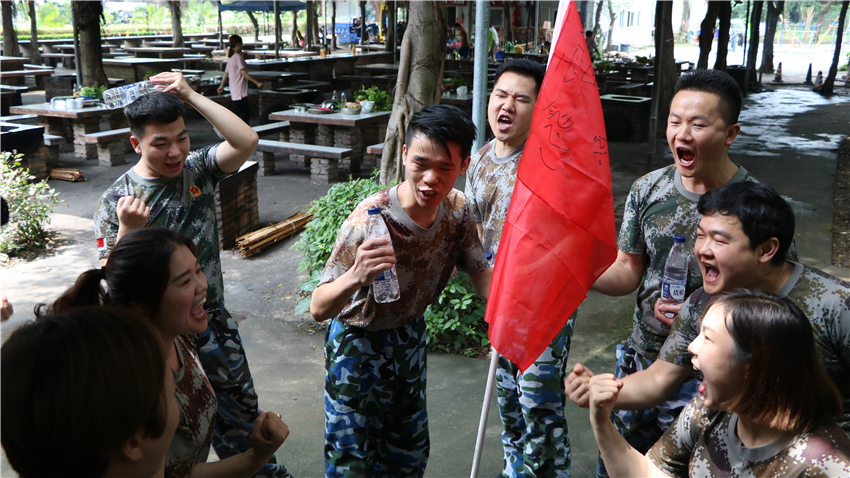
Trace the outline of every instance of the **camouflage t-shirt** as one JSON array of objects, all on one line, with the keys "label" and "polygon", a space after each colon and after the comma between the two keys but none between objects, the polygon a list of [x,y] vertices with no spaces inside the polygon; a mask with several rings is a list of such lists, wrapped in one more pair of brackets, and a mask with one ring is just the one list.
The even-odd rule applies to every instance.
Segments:
[{"label": "camouflage t-shirt", "polygon": [[[777,295],[788,298],[805,313],[812,325],[819,360],[843,396],[844,418],[839,424],[850,434],[850,283],[843,281],[814,268],[793,262],[795,269]],[[692,354],[686,348],[700,333],[702,313],[712,297],[701,288],[685,301],[659,354],[659,358],[670,363],[690,367]]]},{"label": "camouflage t-shirt", "polygon": [[217,144],[194,151],[187,157],[181,174],[173,178],[162,177],[149,179],[141,177],[132,168],[116,180],[102,195],[96,208],[94,219],[95,233],[100,259],[107,258],[116,241],[119,225],[116,208],[120,197],[131,196],[141,199],[150,209],[150,214],[146,227],[163,227],[168,228],[193,241],[198,251],[198,260],[208,283],[205,308],[219,307],[223,302],[223,282],[219,251],[219,237],[215,201],[215,188],[219,180],[227,175],[219,168],[216,158]]},{"label": "camouflage t-shirt", "polygon": [[689,476],[693,478],[710,478],[722,476],[749,477],[753,478],[786,476],[793,477],[850,477],[850,438],[836,425],[826,420],[801,434],[782,439],[761,447],[753,448],[745,447],[735,433],[739,415],[732,412],[708,409],[701,395],[688,402],[675,425],[668,428],[662,437],[647,453],[647,457],[662,471],[672,476]]},{"label": "camouflage t-shirt", "polygon": [[[624,215],[618,241],[618,248],[624,252],[637,255],[646,254],[648,262],[638,290],[637,301],[633,317],[633,332],[628,341],[628,346],[636,350],[649,360],[654,360],[669,331],[669,327],[656,319],[654,315],[654,306],[661,293],[661,284],[666,261],[674,243],[674,235],[686,236],[686,250],[690,258],[686,296],[702,286],[702,277],[694,258],[693,250],[697,229],[701,216],[697,211],[697,204],[702,194],[688,191],[684,186],[680,175],[673,164],[640,177],[632,186],[625,205]],[[741,166],[727,184],[745,180],[756,180]]]},{"label": "camouflage t-shirt", "polygon": [[380,207],[389,232],[397,261],[396,266],[401,298],[391,303],[376,303],[370,291],[371,287],[363,287],[356,292],[337,318],[349,325],[377,330],[392,328],[412,323],[423,314],[428,305],[435,301],[450,278],[454,267],[474,277],[489,268],[477,235],[471,206],[462,193],[453,189],[441,203],[434,223],[427,230],[415,223],[402,208],[398,196],[398,186],[373,194],[360,203],[342,225],[331,256],[326,265],[319,286],[340,277],[353,266],[357,249],[368,237],[368,208]]},{"label": "camouflage t-shirt", "polygon": [[180,418],[177,429],[167,452],[165,478],[181,478],[190,476],[196,462],[206,462],[214,430],[214,424],[217,407],[217,398],[206,376],[193,345],[191,338],[179,335],[175,340],[180,368],[177,372],[173,372],[175,384],[175,395],[179,404]]},{"label": "camouflage t-shirt", "polygon": [[475,221],[482,223],[483,233],[483,246],[485,251],[489,251],[496,257],[500,239],[508,210],[517,175],[517,170],[525,143],[504,157],[495,157],[495,139],[483,147],[473,155],[470,166],[466,174],[464,192],[472,204]]}]

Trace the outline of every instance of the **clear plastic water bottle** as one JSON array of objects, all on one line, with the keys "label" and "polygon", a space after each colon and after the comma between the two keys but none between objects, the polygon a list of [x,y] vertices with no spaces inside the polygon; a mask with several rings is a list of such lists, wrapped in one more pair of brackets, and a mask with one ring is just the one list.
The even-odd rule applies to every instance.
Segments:
[{"label": "clear plastic water bottle", "polygon": [[[393,302],[400,298],[400,290],[395,265],[389,270],[379,273],[375,279],[372,287],[372,291],[376,302],[381,303]],[[385,238],[390,242],[387,246],[391,246],[391,240],[387,227],[381,215],[381,210],[378,206],[368,209],[369,221],[368,225],[369,235],[367,239],[378,238]]]},{"label": "clear plastic water bottle", "polygon": [[343,104],[346,103],[346,96],[344,91],[342,91],[340,96],[340,100]]},{"label": "clear plastic water bottle", "polygon": [[124,107],[130,104],[138,98],[152,92],[157,91],[154,84],[149,80],[144,81],[109,89],[103,92],[103,100],[107,107],[111,109]]},{"label": "clear plastic water bottle", "polygon": [[[688,255],[685,249],[685,237],[678,235],[674,237],[674,245],[667,259],[665,266],[662,284],[662,298],[677,304],[684,303],[687,284],[688,268]],[[664,314],[669,318],[673,318],[676,314],[668,313]]]},{"label": "clear plastic water bottle", "polygon": [[486,251],[485,253],[485,257],[492,271],[493,268],[494,270],[495,261],[495,257],[490,251]]}]

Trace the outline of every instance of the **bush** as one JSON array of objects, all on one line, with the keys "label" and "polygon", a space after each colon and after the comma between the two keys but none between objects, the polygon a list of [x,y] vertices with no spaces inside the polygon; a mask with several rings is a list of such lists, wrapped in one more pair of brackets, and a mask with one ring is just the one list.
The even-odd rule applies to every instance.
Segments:
[{"label": "bush", "polygon": [[[360,202],[371,195],[388,187],[378,183],[376,170],[372,178],[355,180],[336,184],[321,198],[311,203],[310,211],[315,214],[314,219],[306,226],[299,239],[291,248],[304,252],[298,270],[308,272],[309,278],[300,286],[306,297],[295,307],[295,314],[308,313],[312,293],[318,284],[325,265],[331,254],[340,228],[347,217]],[[480,352],[489,345],[487,325],[484,321],[484,303],[475,293],[468,275],[459,274],[449,281],[436,302],[428,307],[424,315],[429,336],[427,342],[429,349],[453,353],[459,353],[469,356]]]},{"label": "bush", "polygon": [[22,154],[14,155],[8,152],[3,152],[0,162],[0,194],[7,200],[10,211],[10,220],[0,233],[0,251],[11,256],[27,249],[44,247],[47,237],[45,226],[50,222],[49,214],[60,201],[55,190],[48,185],[46,181],[33,182],[33,177],[29,175],[29,169],[19,167]]}]

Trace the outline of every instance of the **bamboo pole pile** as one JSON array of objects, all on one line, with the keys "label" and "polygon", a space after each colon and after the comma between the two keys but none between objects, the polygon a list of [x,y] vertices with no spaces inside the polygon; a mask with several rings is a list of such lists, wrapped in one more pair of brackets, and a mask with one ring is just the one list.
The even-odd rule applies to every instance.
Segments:
[{"label": "bamboo pole pile", "polygon": [[299,212],[286,220],[241,236],[236,239],[236,247],[240,255],[244,257],[248,257],[257,254],[263,249],[277,242],[290,236],[304,228],[313,218],[313,213],[307,214]]},{"label": "bamboo pole pile", "polygon": [[78,169],[70,169],[58,168],[56,169],[50,169],[48,172],[50,179],[57,179],[64,180],[72,182],[82,182],[87,181]]}]

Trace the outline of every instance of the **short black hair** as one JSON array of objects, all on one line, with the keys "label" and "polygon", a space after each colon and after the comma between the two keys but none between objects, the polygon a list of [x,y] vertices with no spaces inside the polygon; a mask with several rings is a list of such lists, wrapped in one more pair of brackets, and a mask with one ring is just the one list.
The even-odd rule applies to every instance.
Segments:
[{"label": "short black hair", "polygon": [[679,78],[674,89],[674,97],[680,91],[695,91],[715,94],[720,97],[719,108],[720,113],[727,127],[737,123],[742,107],[742,94],[737,82],[728,74],[718,70],[698,69],[682,74]]},{"label": "short black hair", "polygon": [[461,24],[456,22],[453,27],[456,28],[462,28],[462,25]]},{"label": "short black hair", "polygon": [[535,95],[538,95],[546,72],[546,67],[539,63],[526,59],[515,59],[505,63],[498,68],[495,74],[494,85],[498,82],[502,74],[506,72],[511,72],[516,74],[534,79],[535,83]]},{"label": "short black hair", "polygon": [[726,216],[736,216],[740,222],[742,230],[749,239],[752,250],[774,237],[779,240],[779,249],[770,261],[774,265],[781,265],[785,260],[794,236],[795,226],[795,217],[791,206],[772,188],[761,183],[746,180],[725,185],[720,188],[709,190],[699,200],[697,207],[699,213],[703,215],[720,214]]},{"label": "short black hair", "polygon": [[476,128],[470,117],[456,106],[438,104],[436,105],[429,105],[413,115],[407,127],[405,138],[405,145],[410,148],[413,137],[421,133],[437,144],[443,147],[450,153],[448,143],[454,143],[460,146],[461,154],[460,162],[462,163],[470,154],[473,143],[477,136]]},{"label": "short black hair", "polygon": [[593,34],[592,30],[586,30],[585,32],[585,36],[588,37],[592,37],[593,35]]},{"label": "short black hair", "polygon": [[132,133],[137,139],[141,140],[146,126],[151,123],[171,124],[183,116],[183,101],[175,94],[157,91],[142,96],[138,98],[132,103],[125,107],[124,112],[128,120],[129,127]]}]

